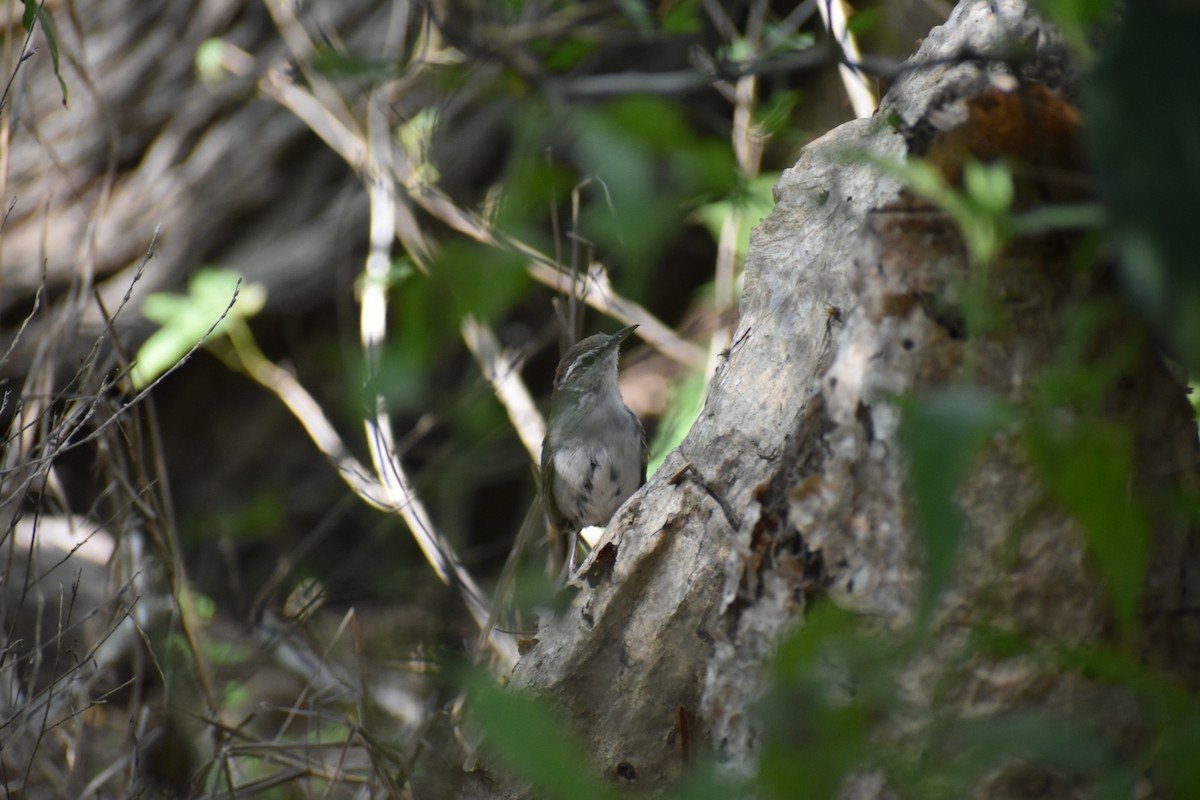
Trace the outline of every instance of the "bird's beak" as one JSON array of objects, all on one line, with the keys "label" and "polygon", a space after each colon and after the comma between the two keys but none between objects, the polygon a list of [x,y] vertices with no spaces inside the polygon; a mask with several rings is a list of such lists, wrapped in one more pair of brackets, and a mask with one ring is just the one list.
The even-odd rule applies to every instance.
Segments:
[{"label": "bird's beak", "polygon": [[638,326],[638,324],[633,324],[620,329],[609,337],[610,344],[615,346],[619,344],[627,338]]}]

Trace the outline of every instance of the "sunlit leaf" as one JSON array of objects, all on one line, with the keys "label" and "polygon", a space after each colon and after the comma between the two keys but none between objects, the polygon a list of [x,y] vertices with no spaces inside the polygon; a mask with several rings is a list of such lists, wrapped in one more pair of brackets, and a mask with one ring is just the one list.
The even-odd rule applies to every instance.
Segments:
[{"label": "sunlit leaf", "polygon": [[136,389],[145,387],[176,364],[208,336],[222,333],[234,320],[251,318],[262,309],[266,300],[266,289],[259,284],[242,285],[242,277],[233,271],[209,268],[197,271],[190,281],[188,294],[156,293],[147,297],[141,308],[142,316],[162,326],[148,338],[138,351],[131,378]]},{"label": "sunlit leaf", "polygon": [[221,78],[224,70],[224,52],[226,45],[224,41],[218,38],[210,38],[201,43],[195,54],[195,62],[197,73],[205,83],[214,84]]}]

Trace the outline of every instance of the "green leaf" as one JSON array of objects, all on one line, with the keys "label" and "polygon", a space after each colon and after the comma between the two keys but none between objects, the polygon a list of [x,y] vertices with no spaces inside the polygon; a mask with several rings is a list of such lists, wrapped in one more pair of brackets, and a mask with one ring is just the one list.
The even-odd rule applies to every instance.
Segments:
[{"label": "green leaf", "polygon": [[431,270],[435,284],[453,302],[453,315],[450,321],[457,328],[457,322],[467,315],[490,321],[499,318],[521,299],[531,282],[522,255],[473,243],[449,243],[442,251]]},{"label": "green leaf", "polygon": [[1191,71],[1180,68],[1179,53],[1191,52],[1200,31],[1200,4],[1194,2],[1137,2],[1122,4],[1122,23],[1104,55],[1087,77],[1084,95],[1088,124],[1083,128],[1095,177],[1110,213],[1109,234],[1118,253],[1123,284],[1145,317],[1189,370],[1200,375],[1200,270],[1196,270],[1195,210],[1200,207],[1200,104],[1180,98],[1196,96]]},{"label": "green leaf", "polygon": [[1138,698],[1145,713],[1146,730],[1153,731],[1155,741],[1147,743],[1151,770],[1161,775],[1171,790],[1166,796],[1184,798],[1200,797],[1200,760],[1196,760],[1196,742],[1200,740],[1200,701],[1190,687],[1180,682],[1177,676],[1165,674],[1144,663],[1141,656],[1133,652],[1124,653],[1102,648],[1082,647],[1051,650],[1051,654],[1062,667],[1087,677],[1089,681],[1101,681],[1127,690]]},{"label": "green leaf", "polygon": [[1014,190],[1011,171],[1002,165],[995,164],[987,165],[974,161],[969,161],[965,164],[963,176],[966,194],[977,208],[984,212],[995,214],[1006,212],[1011,205],[1014,197]]},{"label": "green leaf", "polygon": [[[570,197],[572,189],[578,178],[561,164],[542,158],[524,157],[511,160],[503,180],[503,193],[497,206],[496,223],[499,227],[523,239],[549,247],[551,243],[545,239],[543,231],[546,217],[554,205]],[[540,146],[534,142],[521,140],[517,148],[528,152]],[[537,134],[530,134],[531,140]]]},{"label": "green leaf", "polygon": [[197,73],[205,83],[215,84],[220,79],[224,71],[224,56],[226,44],[221,38],[208,38],[197,47],[194,59]]},{"label": "green leaf", "polygon": [[552,50],[546,55],[545,60],[546,67],[554,73],[565,73],[572,69],[581,61],[597,49],[597,44],[596,40],[577,37],[572,37],[555,43]]},{"label": "green leaf", "polygon": [[760,780],[766,796],[774,798],[836,797],[838,788],[856,765],[868,755],[871,726],[871,716],[862,704],[851,702],[841,705],[835,705],[812,693],[774,693],[772,705],[764,710],[764,740],[760,762]]},{"label": "green leaf", "polygon": [[773,93],[769,99],[765,101],[755,113],[755,119],[764,136],[771,137],[786,133],[792,129],[792,113],[804,98],[804,93],[800,90],[781,90]]},{"label": "green leaf", "polygon": [[925,788],[915,796],[931,796],[936,789],[949,790],[952,796],[968,796],[971,788],[987,773],[1015,760],[1031,762],[1053,770],[1071,774],[1085,773],[1097,780],[1097,797],[1107,798],[1130,797],[1136,775],[1115,756],[1110,745],[1101,737],[1081,725],[1049,714],[1011,712],[982,718],[953,718],[934,729],[934,738],[921,763],[930,769],[918,771],[917,786]]},{"label": "green leaf", "polygon": [[679,2],[667,4],[665,12],[659,10],[662,14],[661,23],[664,32],[679,36],[698,34],[702,32],[704,27],[698,12],[698,0],[679,0]]},{"label": "green leaf", "polygon": [[233,271],[209,268],[200,270],[191,278],[188,294],[156,293],[147,297],[141,308],[142,316],[162,326],[139,349],[131,376],[135,388],[144,388],[175,365],[208,336],[220,333],[236,320],[251,318],[265,306],[266,292],[260,284],[242,285],[242,277]]},{"label": "green leaf", "polygon": [[277,532],[286,514],[284,502],[277,491],[265,488],[259,490],[250,501],[238,504],[229,503],[219,509],[198,516],[192,529],[197,539],[207,546],[214,540],[220,538],[230,538],[239,543],[266,540]]},{"label": "green leaf", "polygon": [[1192,701],[1178,720],[1173,720],[1163,727],[1160,743],[1155,756],[1155,763],[1162,772],[1175,797],[1200,797],[1200,759],[1196,759],[1196,745],[1200,740],[1200,711],[1192,695]]},{"label": "green leaf", "polygon": [[918,530],[924,545],[925,569],[923,595],[926,603],[932,603],[953,581],[959,549],[966,533],[966,523],[955,499],[955,492],[984,444],[1013,418],[1012,411],[996,397],[980,389],[968,387],[952,387],[921,396],[901,399],[903,418],[899,436],[909,460],[909,477],[915,501]]},{"label": "green leaf", "polygon": [[1135,632],[1142,585],[1149,558],[1149,523],[1145,510],[1133,493],[1134,435],[1127,424],[1108,418],[1113,394],[1122,379],[1130,375],[1147,344],[1136,326],[1125,324],[1123,307],[1111,302],[1093,300],[1075,304],[1065,316],[1065,328],[1060,336],[1055,361],[1039,371],[1035,385],[1036,411],[1024,429],[1022,440],[1049,496],[1080,523],[1093,563],[1108,586],[1121,631],[1128,636]]},{"label": "green leaf", "polygon": [[1107,15],[1112,5],[1111,0],[1037,0],[1036,6],[1052,20],[1073,47],[1085,57],[1090,51],[1088,40],[1091,29]]},{"label": "green leaf", "polygon": [[757,44],[743,37],[736,38],[725,47],[721,49],[720,53],[723,59],[735,64],[752,61],[757,54],[758,50]]},{"label": "green leaf", "polygon": [[654,21],[647,4],[644,0],[617,0],[617,5],[625,17],[633,23],[637,30],[647,33],[654,29]]},{"label": "green leaf", "polygon": [[582,746],[542,704],[531,697],[498,687],[487,676],[476,674],[467,679],[471,708],[485,734],[485,746],[521,776],[532,782],[536,796],[569,800],[615,800],[619,795],[607,787],[593,774],[591,765]]},{"label": "green leaf", "polygon": [[651,458],[647,468],[648,475],[653,475],[671,451],[681,443],[698,417],[706,394],[707,382],[703,371],[697,371],[687,375],[684,379],[675,385],[667,410],[659,426],[650,448]]},{"label": "green leaf", "polygon": [[799,52],[810,48],[816,43],[816,37],[813,33],[806,31],[798,31],[790,26],[781,26],[777,24],[767,24],[763,50],[765,55],[774,55],[785,53]]},{"label": "green leaf", "polygon": [[1125,634],[1132,635],[1136,628],[1143,581],[1149,561],[1148,523],[1143,511],[1131,495],[1132,475],[1132,445],[1130,431],[1119,425],[1093,418],[1076,424],[1064,423],[1061,416],[1052,413],[1052,419],[1030,427],[1025,436],[1027,446],[1049,495],[1081,524],[1093,562],[1108,585],[1118,623]]},{"label": "green leaf", "polygon": [[880,9],[875,8],[856,11],[850,17],[847,22],[847,29],[851,34],[858,35],[865,34],[878,24],[882,16]]},{"label": "green leaf", "polygon": [[657,98],[634,95],[577,113],[567,119],[578,160],[585,173],[602,180],[612,204],[597,202],[586,204],[580,218],[583,233],[625,268],[619,274],[618,289],[637,297],[650,275],[649,267],[676,235],[688,210],[699,204],[700,198],[726,195],[736,184],[736,164],[726,142],[697,136],[677,106]]},{"label": "green leaf", "polygon": [[894,673],[905,648],[894,641],[868,635],[861,632],[859,619],[829,603],[808,608],[804,625],[783,640],[772,666],[773,682],[759,706],[761,753],[759,779],[765,798],[834,797],[846,775],[862,767],[872,754],[873,724],[894,695]]},{"label": "green leaf", "polygon": [[348,55],[326,46],[316,51],[313,58],[313,68],[319,73],[334,80],[340,80],[358,84],[367,84],[388,79],[394,76],[398,70],[397,63],[387,59]]},{"label": "green leaf", "polygon": [[51,17],[39,0],[24,0],[24,11],[22,19],[23,28],[31,34],[35,21],[41,25],[51,55],[53,70],[61,89],[63,106],[68,105],[69,94],[67,85],[62,77],[60,69],[60,53],[59,40],[55,26]]},{"label": "green leaf", "polygon": [[1064,205],[1042,206],[1015,215],[1013,219],[1013,230],[1016,235],[1033,236],[1053,231],[1074,230],[1099,230],[1107,223],[1107,213],[1101,204],[1078,204],[1076,205]]},{"label": "green leaf", "polygon": [[741,223],[738,233],[736,256],[743,261],[747,254],[752,230],[774,209],[774,186],[780,178],[780,173],[769,173],[758,176],[739,188],[737,192],[726,198],[700,206],[692,215],[708,228],[715,241],[719,239],[727,219],[735,210],[741,212]]},{"label": "green leaf", "polygon": [[902,161],[881,158],[872,154],[863,154],[863,158],[883,172],[896,178],[915,194],[939,206],[954,219],[960,228],[973,261],[979,265],[991,264],[1012,235],[1011,203],[1014,193],[1010,169],[1002,164],[982,164],[972,161],[965,163],[963,172],[964,190],[960,192],[946,182],[939,169],[923,159],[912,158]]},{"label": "green leaf", "polygon": [[685,773],[679,786],[664,796],[666,800],[727,800],[731,798],[750,797],[754,794],[748,787],[748,782],[745,778],[731,774],[729,770],[716,763],[702,761],[691,766]]}]

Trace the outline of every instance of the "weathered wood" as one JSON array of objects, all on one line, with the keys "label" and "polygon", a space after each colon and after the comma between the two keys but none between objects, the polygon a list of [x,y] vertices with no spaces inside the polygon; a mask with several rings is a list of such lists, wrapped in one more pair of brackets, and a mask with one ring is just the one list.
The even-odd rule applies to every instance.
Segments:
[{"label": "weathered wood", "polygon": [[[960,58],[966,53],[1001,53],[1021,44],[1026,77],[1063,78],[1059,37],[1020,1],[964,0],[944,27],[933,30],[874,119],[844,124],[810,145],[776,187],[777,206],[752,236],[739,326],[729,355],[712,380],[705,409],[684,443],[615,519],[597,551],[617,548],[610,566],[596,570],[563,614],[538,632],[538,642],[518,664],[511,684],[546,698],[583,738],[599,771],[619,785],[662,788],[685,771],[684,724],[692,747],[703,742],[734,770],[753,770],[757,754],[754,704],[764,689],[764,669],[782,638],[802,623],[806,597],[821,580],[833,602],[892,627],[912,619],[921,575],[894,395],[963,382],[971,363],[976,382],[1003,399],[1022,400],[1034,372],[1053,357],[1061,337],[1065,306],[1082,292],[1103,292],[1103,285],[1076,286],[1066,279],[1068,250],[1049,239],[1017,243],[992,276],[1018,304],[1003,332],[967,340],[939,315],[972,267],[955,225],[937,210],[903,203],[898,186],[861,156],[902,157],[907,142],[887,121],[890,114],[912,127],[950,96],[972,98],[1009,73],[1003,64]],[[945,675],[988,596],[990,620],[1012,625],[1037,640],[1071,645],[1106,641],[1114,628],[1106,590],[1091,566],[1078,525],[1065,514],[1038,504],[1039,487],[1016,443],[999,435],[961,489],[959,501],[972,530],[958,581],[940,603],[933,650],[900,679],[909,700],[928,701],[931,674]],[[1195,481],[1196,437],[1190,410],[1156,354],[1146,349],[1134,369],[1136,392],[1113,400],[1115,418],[1134,422],[1141,480]],[[1196,680],[1196,633],[1169,611],[1196,606],[1197,547],[1175,523],[1157,527],[1145,605],[1153,624],[1142,651]],[[1032,706],[1066,711],[1081,697],[1104,703],[1105,690],[1037,663],[975,661],[957,667],[954,701],[964,714],[988,714]],[[980,788],[982,797],[1020,796],[1021,777],[999,775]],[[1130,705],[1114,703],[1109,725],[1119,737],[1136,724]],[[883,796],[879,780],[862,780],[845,789],[854,799]],[[523,788],[503,783],[479,788],[482,796],[521,796]],[[999,558],[1019,525],[1024,533],[1002,568]],[[1161,627],[1190,642],[1168,653]],[[817,552],[828,574],[815,575]]]}]

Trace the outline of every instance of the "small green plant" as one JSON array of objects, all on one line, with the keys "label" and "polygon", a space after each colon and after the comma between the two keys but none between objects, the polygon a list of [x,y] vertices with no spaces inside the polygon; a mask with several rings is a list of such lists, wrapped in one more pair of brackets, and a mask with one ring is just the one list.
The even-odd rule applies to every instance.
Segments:
[{"label": "small green plant", "polygon": [[147,297],[141,309],[143,316],[161,326],[139,349],[131,378],[136,389],[144,388],[184,359],[213,335],[224,333],[232,325],[252,317],[262,309],[266,300],[266,290],[259,284],[243,285],[243,277],[231,271],[211,268],[197,271],[190,281],[188,294],[156,293]]}]

